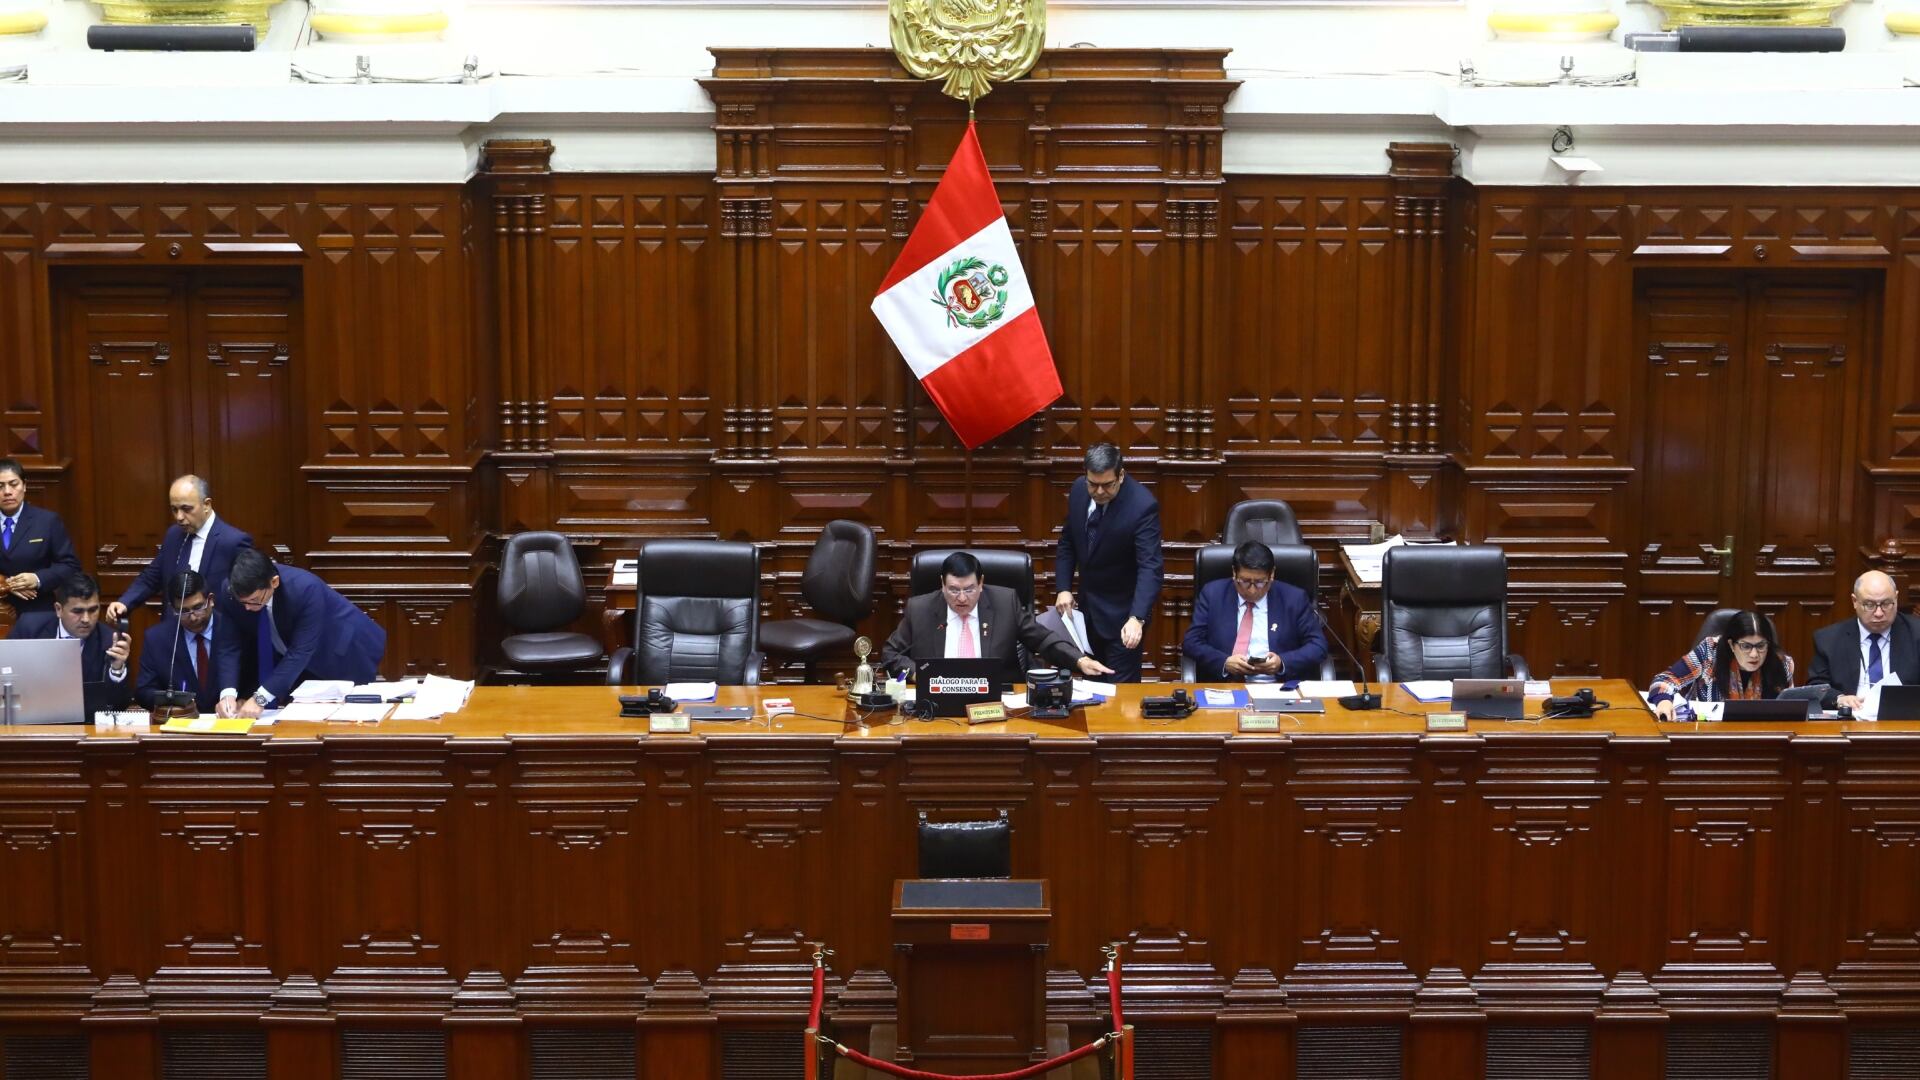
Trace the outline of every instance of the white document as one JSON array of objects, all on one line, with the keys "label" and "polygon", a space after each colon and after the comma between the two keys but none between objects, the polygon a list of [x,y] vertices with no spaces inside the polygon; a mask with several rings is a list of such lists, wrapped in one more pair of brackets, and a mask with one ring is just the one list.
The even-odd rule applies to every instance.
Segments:
[{"label": "white document", "polygon": [[1451,699],[1453,691],[1451,680],[1420,680],[1402,682],[1403,688],[1416,699],[1424,703],[1430,703]]},{"label": "white document", "polygon": [[407,679],[393,682],[375,682],[353,686],[347,693],[358,695],[378,695],[384,701],[392,701],[398,698],[417,694],[423,684],[420,679]]},{"label": "white document", "polygon": [[684,682],[682,683],[669,683],[663,689],[663,693],[676,701],[688,701],[695,702],[713,700],[717,695],[717,682]]},{"label": "white document", "polygon": [[1001,701],[1004,707],[1009,710],[1024,709],[1028,707],[1027,695],[1023,692],[1009,692],[1002,695]]},{"label": "white document", "polygon": [[303,682],[291,692],[291,700],[295,702],[341,702],[346,694],[354,689],[354,684],[349,680],[310,680]]},{"label": "white document", "polygon": [[1103,682],[1090,680],[1074,679],[1072,683],[1072,697],[1077,700],[1092,697],[1111,698],[1117,695],[1117,684],[1110,682]]},{"label": "white document", "polygon": [[1719,722],[1723,718],[1724,702],[1714,701],[1693,701],[1689,703],[1693,711],[1695,722]]},{"label": "white document", "polygon": [[275,710],[269,710],[263,713],[261,718],[263,722],[281,721],[292,722],[322,722],[328,719],[340,705],[338,702],[297,702]]},{"label": "white document", "polygon": [[1303,695],[1299,690],[1287,690],[1280,683],[1250,683],[1245,687],[1250,700],[1256,702],[1264,700],[1297,700]]},{"label": "white document", "polygon": [[1387,550],[1406,543],[1403,536],[1397,534],[1378,544],[1342,544],[1341,549],[1362,583],[1377,584],[1382,580],[1384,558]]},{"label": "white document", "polygon": [[1224,707],[1231,706],[1237,703],[1237,695],[1231,690],[1224,690],[1208,688],[1201,691],[1204,704],[1209,706]]},{"label": "white document", "polygon": [[636,588],[638,579],[637,559],[617,559],[614,564],[609,577],[609,586],[613,588]]},{"label": "white document", "polygon": [[1350,680],[1302,680],[1298,686],[1298,693],[1305,698],[1330,698],[1354,695],[1358,692],[1356,684]]},{"label": "white document", "polygon": [[1084,614],[1077,608],[1073,608],[1064,621],[1071,639],[1081,652],[1091,654],[1092,650],[1088,639]]},{"label": "white document", "polygon": [[1854,709],[1854,718],[1861,720],[1877,720],[1882,687],[1903,685],[1898,674],[1890,672],[1880,683],[1870,686],[1861,696],[1861,705]]},{"label": "white document", "polygon": [[1530,680],[1525,683],[1523,693],[1525,697],[1552,697],[1552,688],[1550,680]]},{"label": "white document", "polygon": [[353,703],[338,705],[328,718],[328,722],[341,723],[377,723],[385,718],[394,706],[384,703]]},{"label": "white document", "polygon": [[466,703],[475,685],[473,681],[455,680],[429,674],[421,680],[413,700],[400,705],[392,718],[404,720],[424,720],[437,719],[450,713],[458,712]]}]

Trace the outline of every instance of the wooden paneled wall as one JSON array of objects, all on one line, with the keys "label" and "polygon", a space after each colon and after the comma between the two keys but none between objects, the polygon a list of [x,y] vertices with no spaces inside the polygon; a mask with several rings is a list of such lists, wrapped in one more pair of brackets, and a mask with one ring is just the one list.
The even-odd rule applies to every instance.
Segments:
[{"label": "wooden paneled wall", "polygon": [[[469,670],[492,659],[500,628],[486,592],[501,535],[551,527],[577,538],[592,580],[653,535],[749,538],[769,544],[768,618],[797,609],[799,571],[822,521],[852,516],[880,533],[885,595],[867,631],[889,630],[912,549],[961,543],[1027,548],[1046,578],[1066,490],[1088,441],[1117,440],[1163,504],[1171,576],[1149,639],[1149,675],[1173,668],[1188,606],[1190,550],[1215,538],[1228,506],[1243,498],[1287,498],[1331,569],[1332,544],[1371,529],[1501,542],[1513,558],[1515,641],[1540,670],[1646,676],[1713,606],[1756,603],[1773,612],[1801,660],[1859,569],[1881,564],[1911,580],[1920,522],[1920,198],[1904,190],[1478,189],[1453,178],[1449,146],[1393,145],[1387,177],[1223,176],[1224,51],[1070,50],[981,103],[980,131],[1067,388],[1059,404],[971,457],[962,454],[867,311],[873,287],[904,242],[964,126],[957,106],[902,74],[884,50],[717,50],[715,174],[555,175],[546,142],[491,142],[470,185],[435,187],[13,187],[0,189],[0,357],[9,391],[4,442],[115,590],[164,530],[162,477],[191,468],[210,475],[222,513],[346,589],[390,627],[390,670]],[[249,389],[223,427],[204,386],[244,374]],[[220,304],[281,289],[281,307],[238,323]]]}]

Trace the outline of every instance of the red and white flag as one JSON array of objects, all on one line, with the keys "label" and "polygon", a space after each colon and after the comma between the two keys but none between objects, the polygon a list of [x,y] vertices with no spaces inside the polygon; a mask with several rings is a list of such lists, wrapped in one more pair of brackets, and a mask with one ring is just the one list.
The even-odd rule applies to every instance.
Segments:
[{"label": "red and white flag", "polygon": [[878,290],[871,308],[932,400],[967,449],[976,448],[1032,416],[1062,395],[1062,388],[1012,235],[997,197],[971,121],[926,210]]}]

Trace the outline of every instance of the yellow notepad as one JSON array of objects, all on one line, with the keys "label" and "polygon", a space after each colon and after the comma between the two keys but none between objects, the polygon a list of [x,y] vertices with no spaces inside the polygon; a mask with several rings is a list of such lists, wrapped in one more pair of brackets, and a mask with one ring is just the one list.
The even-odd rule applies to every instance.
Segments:
[{"label": "yellow notepad", "polygon": [[247,734],[255,722],[247,718],[221,718],[213,716],[195,717],[179,717],[167,720],[161,727],[160,731],[171,732],[225,734]]}]

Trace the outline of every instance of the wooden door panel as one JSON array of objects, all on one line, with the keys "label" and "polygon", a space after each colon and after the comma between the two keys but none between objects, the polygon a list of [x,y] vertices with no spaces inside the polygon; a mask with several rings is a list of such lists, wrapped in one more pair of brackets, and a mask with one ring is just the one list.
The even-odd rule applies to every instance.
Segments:
[{"label": "wooden door panel", "polygon": [[[203,282],[194,290],[191,327],[196,370],[194,406],[199,419],[191,468],[210,479],[216,506],[235,525],[253,534],[256,544],[285,558],[297,533],[296,508],[302,500],[290,496],[297,469],[293,379],[294,355],[300,340],[298,293],[292,282],[241,283]],[[174,472],[188,471],[186,462]]]},{"label": "wooden door panel", "polygon": [[144,278],[79,282],[69,294],[68,327],[61,360],[75,389],[84,395],[88,407],[76,411],[76,462],[90,511],[74,526],[83,533],[75,537],[83,561],[101,577],[106,593],[116,596],[154,555],[167,525],[166,490],[176,467],[191,460],[190,426],[183,411],[188,395],[185,291],[178,278]]}]

